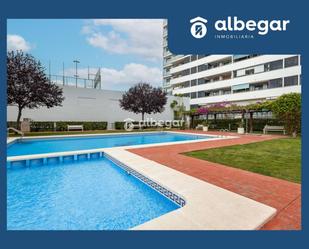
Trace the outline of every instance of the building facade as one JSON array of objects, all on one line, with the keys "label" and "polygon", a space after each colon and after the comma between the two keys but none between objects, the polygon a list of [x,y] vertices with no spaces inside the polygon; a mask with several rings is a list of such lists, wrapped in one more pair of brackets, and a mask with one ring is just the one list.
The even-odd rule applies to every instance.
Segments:
[{"label": "building facade", "polygon": [[301,93],[301,64],[300,55],[287,54],[285,55],[259,55],[255,54],[237,55],[174,55],[169,52],[167,44],[167,24],[165,21],[164,26],[164,46],[163,50],[164,55],[163,68],[163,86],[169,94],[173,95],[180,94],[190,98],[190,102],[191,108],[211,104],[222,102],[232,102],[239,105],[243,105],[263,100],[274,99],[283,94],[293,92]]}]

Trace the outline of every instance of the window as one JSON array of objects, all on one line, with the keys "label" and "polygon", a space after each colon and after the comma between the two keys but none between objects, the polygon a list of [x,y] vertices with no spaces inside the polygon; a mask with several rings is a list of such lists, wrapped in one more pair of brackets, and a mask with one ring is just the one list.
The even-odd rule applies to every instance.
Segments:
[{"label": "window", "polygon": [[234,71],[234,77],[237,77],[244,76],[246,73],[245,69],[239,69],[241,70]]},{"label": "window", "polygon": [[248,87],[247,89],[241,89],[233,90],[233,93],[240,93],[249,91]]},{"label": "window", "polygon": [[185,70],[181,71],[181,76],[185,76],[190,74],[190,69]]},{"label": "window", "polygon": [[254,84],[250,84],[250,91],[261,90],[263,89],[263,83],[258,83]]},{"label": "window", "polygon": [[197,97],[197,93],[196,92],[192,92],[191,95],[191,99],[193,99]]},{"label": "window", "polygon": [[225,89],[222,89],[222,93],[223,95],[230,94],[231,93],[231,89],[229,88]]},{"label": "window", "polygon": [[190,60],[193,61],[197,60],[197,55],[192,55]]},{"label": "window", "polygon": [[250,68],[252,69],[246,69],[245,72],[246,75],[250,75],[254,74],[254,68]]},{"label": "window", "polygon": [[268,88],[275,88],[282,87],[282,78],[278,78],[278,79],[269,80],[268,84]]},{"label": "window", "polygon": [[207,65],[205,64],[201,64],[203,65],[199,65],[198,68],[198,72],[204,71],[207,70]]},{"label": "window", "polygon": [[298,85],[298,77],[297,75],[295,76],[285,77],[284,80],[284,86],[291,86]]},{"label": "window", "polygon": [[198,85],[205,84],[205,79],[204,78],[200,78],[199,80],[198,78]]},{"label": "window", "polygon": [[210,92],[210,96],[218,96],[219,95],[219,91],[217,90]]},{"label": "window", "polygon": [[196,67],[192,67],[191,70],[191,74],[193,74],[197,72],[197,68]]},{"label": "window", "polygon": [[298,56],[295,56],[287,58],[285,60],[285,68],[295,66],[299,64],[298,60]]},{"label": "window", "polygon": [[197,80],[195,79],[196,80],[191,80],[191,86],[196,86],[197,84]]},{"label": "window", "polygon": [[266,71],[270,71],[283,68],[283,60],[276,60],[278,61],[274,61],[269,63],[264,64],[264,70]]},{"label": "window", "polygon": [[189,87],[190,87],[190,81],[187,81],[182,84],[184,88]]},{"label": "window", "polygon": [[236,62],[247,59],[252,58],[257,56],[259,55],[253,54],[246,54],[244,55],[233,55],[233,61]]},{"label": "window", "polygon": [[198,98],[201,98],[206,96],[206,92],[204,91],[199,91],[198,94]]}]

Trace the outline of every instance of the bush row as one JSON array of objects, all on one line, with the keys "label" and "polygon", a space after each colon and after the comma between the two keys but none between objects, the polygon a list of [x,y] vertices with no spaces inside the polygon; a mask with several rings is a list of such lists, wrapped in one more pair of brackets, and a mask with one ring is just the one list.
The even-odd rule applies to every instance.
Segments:
[{"label": "bush row", "polygon": [[124,126],[125,122],[117,121],[119,122],[115,122],[115,129],[119,130],[123,130],[124,128]]},{"label": "bush row", "polygon": [[[34,132],[56,131],[67,131],[67,125],[83,125],[84,130],[106,130],[107,128],[107,122],[103,122],[83,121],[55,121],[57,122],[49,121],[32,121],[30,124],[30,130]],[[7,127],[17,127],[17,126],[16,122],[7,122]]]},{"label": "bush row", "polygon": [[[215,120],[208,120],[209,128],[210,129],[216,129],[216,130],[220,129],[224,129],[237,130],[238,126],[241,121],[240,119],[219,119]],[[284,124],[283,122],[277,119],[253,119],[253,131],[263,131],[263,129],[266,124],[269,125],[275,126],[280,125],[278,126],[283,126]],[[194,129],[198,124],[202,124],[204,120],[195,120],[194,119],[193,124]],[[249,127],[249,119],[247,120],[248,124],[248,129]],[[245,122],[244,125],[246,124]]]}]

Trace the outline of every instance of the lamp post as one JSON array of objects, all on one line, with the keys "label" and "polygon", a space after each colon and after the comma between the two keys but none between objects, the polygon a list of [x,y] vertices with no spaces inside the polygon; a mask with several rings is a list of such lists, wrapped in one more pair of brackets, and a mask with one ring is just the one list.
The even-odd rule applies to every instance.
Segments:
[{"label": "lamp post", "polygon": [[75,63],[75,75],[74,75],[76,79],[76,86],[77,88],[77,83],[78,75],[77,66],[78,68],[77,64],[81,62],[77,60],[74,60],[73,63]]}]

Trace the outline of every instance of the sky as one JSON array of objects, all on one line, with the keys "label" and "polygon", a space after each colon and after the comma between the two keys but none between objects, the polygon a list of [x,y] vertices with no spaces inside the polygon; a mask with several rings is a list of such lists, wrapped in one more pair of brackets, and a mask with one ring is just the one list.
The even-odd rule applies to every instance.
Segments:
[{"label": "sky", "polygon": [[63,75],[63,62],[66,76],[73,76],[75,73],[75,67],[74,60],[81,61],[78,65],[78,76],[87,78],[88,66],[91,72],[95,74],[99,67],[101,68],[102,88],[116,90],[126,90],[131,86],[140,82],[147,82],[155,86],[162,86],[162,61],[163,52],[162,48],[163,38],[163,20],[157,19],[9,19],[7,23],[7,47],[8,51],[15,50],[21,50],[31,54],[43,63],[46,69],[46,73],[49,73],[49,64],[52,75]]}]

